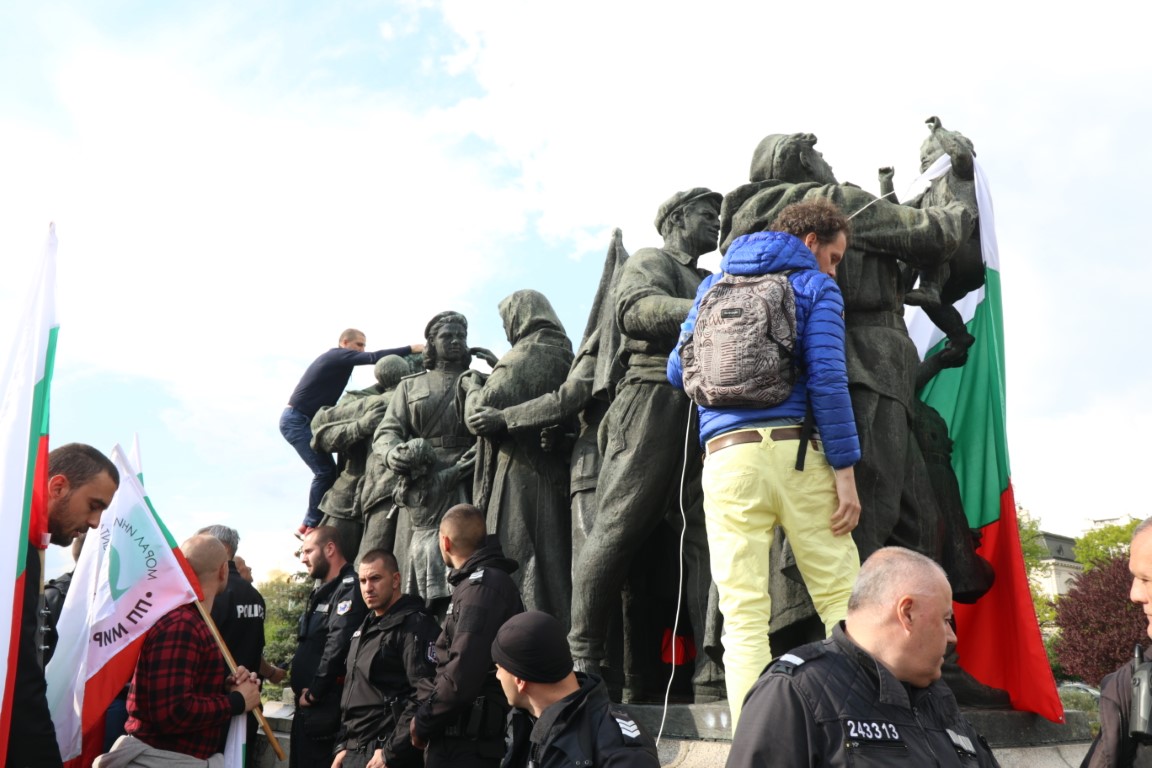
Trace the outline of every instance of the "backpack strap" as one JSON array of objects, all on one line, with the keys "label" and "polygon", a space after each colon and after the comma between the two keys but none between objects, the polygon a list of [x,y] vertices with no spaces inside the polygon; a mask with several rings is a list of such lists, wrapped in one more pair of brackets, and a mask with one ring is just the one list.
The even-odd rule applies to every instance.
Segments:
[{"label": "backpack strap", "polygon": [[807,449],[812,437],[814,430],[814,417],[811,405],[809,401],[806,406],[806,412],[800,428],[800,444],[798,448],[795,469],[803,472]]}]

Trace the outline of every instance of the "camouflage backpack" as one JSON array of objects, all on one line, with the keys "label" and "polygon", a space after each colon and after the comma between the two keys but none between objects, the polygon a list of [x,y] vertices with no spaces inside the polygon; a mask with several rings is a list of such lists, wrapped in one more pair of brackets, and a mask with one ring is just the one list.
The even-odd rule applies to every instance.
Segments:
[{"label": "camouflage backpack", "polygon": [[700,300],[694,329],[681,346],[684,390],[696,404],[706,407],[770,407],[784,402],[791,393],[797,374],[794,352],[796,337],[795,295],[786,271],[764,275],[740,276],[726,274],[709,288]]}]

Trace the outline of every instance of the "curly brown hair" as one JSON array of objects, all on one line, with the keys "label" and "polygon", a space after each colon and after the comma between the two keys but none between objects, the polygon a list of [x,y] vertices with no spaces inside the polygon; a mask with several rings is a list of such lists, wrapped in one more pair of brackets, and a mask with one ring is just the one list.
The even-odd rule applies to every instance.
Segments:
[{"label": "curly brown hair", "polygon": [[809,233],[815,233],[818,241],[823,244],[833,242],[841,232],[849,239],[851,230],[849,220],[834,203],[822,198],[793,203],[783,209],[770,226],[770,230],[788,233],[802,239]]}]

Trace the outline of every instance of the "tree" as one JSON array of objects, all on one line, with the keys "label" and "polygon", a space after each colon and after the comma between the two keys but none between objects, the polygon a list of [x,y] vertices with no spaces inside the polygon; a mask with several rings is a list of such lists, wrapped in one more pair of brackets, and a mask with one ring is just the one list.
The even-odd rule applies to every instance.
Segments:
[{"label": "tree", "polygon": [[1131,658],[1135,643],[1148,644],[1148,621],[1141,606],[1132,603],[1128,598],[1131,581],[1127,560],[1126,556],[1096,562],[1095,567],[1084,572],[1068,594],[1061,598],[1056,605],[1056,623],[1061,633],[1055,645],[1059,662],[1064,671],[1097,686],[1104,675],[1115,670]]},{"label": "tree", "polygon": [[[299,619],[307,605],[312,585],[306,573],[287,574],[274,570],[267,580],[257,586],[265,601],[265,645],[264,656],[270,663],[283,668],[287,668],[295,652]],[[280,688],[266,682],[264,689],[265,698],[279,698]]]},{"label": "tree", "polygon": [[1051,573],[1052,568],[1050,563],[1044,561],[1051,556],[1040,529],[1039,521],[1033,518],[1027,510],[1017,504],[1017,514],[1018,532],[1029,582],[1030,591],[1038,623],[1042,626],[1050,625],[1055,618],[1054,604],[1043,591],[1040,585],[1043,579]]},{"label": "tree", "polygon": [[1099,563],[1108,562],[1117,557],[1127,559],[1132,534],[1140,521],[1135,519],[1130,519],[1126,522],[1101,526],[1088,531],[1075,541],[1075,560],[1084,566],[1085,573],[1096,567]]}]

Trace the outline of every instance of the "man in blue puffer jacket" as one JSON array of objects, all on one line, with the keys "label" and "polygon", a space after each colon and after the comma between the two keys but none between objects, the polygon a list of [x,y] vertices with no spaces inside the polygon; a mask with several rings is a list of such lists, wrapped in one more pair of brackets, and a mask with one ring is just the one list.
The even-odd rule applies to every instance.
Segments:
[{"label": "man in blue puffer jacket", "polygon": [[[771,601],[768,589],[774,525],[782,526],[791,542],[799,570],[828,633],[843,617],[859,565],[858,551],[850,534],[861,514],[853,468],[861,454],[849,393],[844,344],[843,300],[834,273],[847,247],[848,222],[838,208],[824,199],[798,203],[783,210],[770,230],[736,238],[720,263],[723,273],[744,276],[787,272],[795,297],[797,378],[787,400],[772,407],[699,408],[701,441],[707,450],[702,479],[712,571],[725,624],[724,655],[729,705],[735,730],[745,694],[771,659],[769,628]],[[701,298],[722,275],[707,277],[682,328],[680,342],[668,361],[668,379],[674,386],[683,387],[680,347],[694,327]],[[817,431],[809,446],[802,472],[795,469],[802,424],[810,404]]]}]

